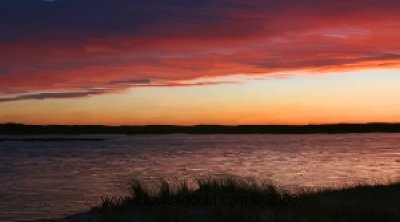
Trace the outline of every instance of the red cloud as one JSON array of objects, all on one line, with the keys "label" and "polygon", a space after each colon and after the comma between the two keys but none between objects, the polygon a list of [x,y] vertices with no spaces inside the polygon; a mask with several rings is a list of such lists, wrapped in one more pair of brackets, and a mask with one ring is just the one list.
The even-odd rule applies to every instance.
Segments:
[{"label": "red cloud", "polygon": [[[89,89],[95,87],[102,87],[108,83],[140,78],[170,82],[195,79],[202,77],[223,76],[241,73],[248,74],[270,73],[286,70],[336,70],[383,66],[398,67],[400,59],[400,14],[400,3],[396,1],[350,1],[303,1],[303,5],[297,1],[229,1],[236,6],[228,7],[225,1],[206,5],[200,10],[208,16],[217,19],[194,22],[193,18],[187,22],[183,20],[162,21],[143,24],[137,32],[116,33],[111,35],[99,34],[86,35],[84,39],[75,37],[80,34],[60,31],[55,39],[49,39],[36,37],[31,39],[27,38],[0,43],[0,67],[4,67],[0,73],[0,93],[4,94],[14,91],[39,91]],[[169,12],[190,14],[193,9],[174,7],[163,9]]]}]

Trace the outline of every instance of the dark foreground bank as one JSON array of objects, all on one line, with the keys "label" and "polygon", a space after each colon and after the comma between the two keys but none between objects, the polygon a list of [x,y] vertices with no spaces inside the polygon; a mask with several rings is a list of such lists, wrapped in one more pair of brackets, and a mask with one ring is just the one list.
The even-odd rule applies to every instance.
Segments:
[{"label": "dark foreground bank", "polygon": [[337,222],[352,221],[363,222],[374,221],[396,222],[400,221],[400,182],[389,185],[362,185],[351,188],[317,191],[303,191],[296,194],[292,194],[279,190],[274,186],[259,184],[253,181],[233,179],[222,179],[199,181],[197,189],[189,189],[186,184],[181,184],[175,188],[171,187],[168,183],[162,183],[159,193],[153,194],[139,183],[132,183],[132,195],[125,198],[105,198],[102,205],[93,209],[89,212],[56,221],[70,222],[82,222],[86,221],[99,222],[107,221],[126,222],[130,221],[159,222],[170,221],[183,222],[218,221],[225,222],[240,221],[253,222],[264,221],[268,222],[315,221],[333,221]]},{"label": "dark foreground bank", "polygon": [[385,133],[400,133],[400,123],[368,123],[366,124],[335,124],[313,125],[244,125],[234,126],[212,125],[183,126],[163,125],[135,126],[113,126],[91,125],[80,125],[76,126],[72,125],[34,125],[12,124],[0,124],[0,134],[8,134],[12,135],[17,134],[171,134],[175,133],[196,134],[301,134],[324,133],[372,133],[376,132]]}]

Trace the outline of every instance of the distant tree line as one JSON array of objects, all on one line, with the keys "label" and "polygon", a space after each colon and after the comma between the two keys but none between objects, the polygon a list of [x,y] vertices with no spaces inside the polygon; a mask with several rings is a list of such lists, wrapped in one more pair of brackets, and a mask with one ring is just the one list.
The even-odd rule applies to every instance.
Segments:
[{"label": "distant tree line", "polygon": [[174,134],[178,133],[191,134],[304,134],[327,133],[371,133],[375,132],[390,133],[395,133],[400,132],[400,123],[378,123],[356,124],[334,124],[312,125],[240,125],[236,126],[218,125],[206,125],[186,126],[164,125],[130,126],[115,126],[93,125],[29,125],[10,123],[5,124],[0,124],[0,134]]}]

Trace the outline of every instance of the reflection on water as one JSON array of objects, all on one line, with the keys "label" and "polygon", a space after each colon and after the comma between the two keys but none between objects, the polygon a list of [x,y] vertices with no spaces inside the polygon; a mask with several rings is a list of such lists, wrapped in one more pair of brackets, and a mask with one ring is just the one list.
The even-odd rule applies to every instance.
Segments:
[{"label": "reflection on water", "polygon": [[190,178],[208,175],[230,174],[272,181],[279,186],[325,186],[348,185],[353,183],[400,179],[400,134],[355,134],[341,135],[144,135],[136,136],[114,135],[102,135],[96,136],[107,140],[92,141],[34,142],[12,141],[0,142],[0,221],[59,217],[85,210],[98,203],[105,196],[117,196],[127,194],[127,182],[134,177],[144,180],[163,178]]}]

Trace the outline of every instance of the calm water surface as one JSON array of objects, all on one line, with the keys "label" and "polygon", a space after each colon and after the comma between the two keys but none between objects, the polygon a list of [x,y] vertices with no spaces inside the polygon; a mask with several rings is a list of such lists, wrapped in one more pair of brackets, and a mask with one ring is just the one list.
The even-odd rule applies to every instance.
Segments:
[{"label": "calm water surface", "polygon": [[[0,221],[14,221],[61,217],[86,210],[101,201],[101,197],[110,196],[118,196],[127,194],[127,184],[133,178],[149,181],[161,178],[171,179],[194,178],[211,175],[236,175],[270,181],[283,187],[304,186],[340,186],[363,182],[373,182],[385,180],[400,180],[400,134],[338,134],[334,135],[144,135],[136,136],[114,135],[91,135],[86,137],[106,138],[106,141],[56,142],[20,142],[16,141],[0,142]],[[53,137],[63,137],[61,134]]]}]

